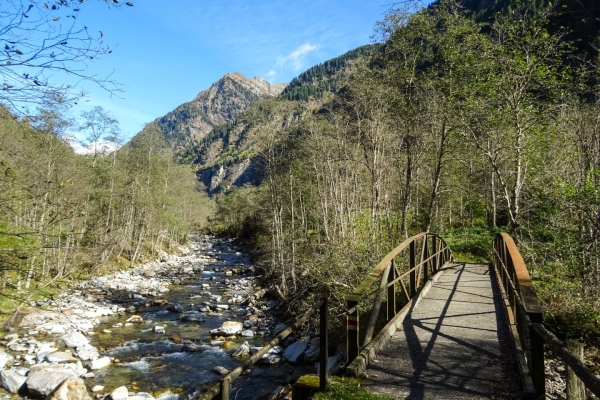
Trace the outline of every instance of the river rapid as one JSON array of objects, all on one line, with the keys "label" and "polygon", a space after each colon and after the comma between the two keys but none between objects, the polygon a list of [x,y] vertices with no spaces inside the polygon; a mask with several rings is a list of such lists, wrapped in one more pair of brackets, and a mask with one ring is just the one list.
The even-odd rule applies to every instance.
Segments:
[{"label": "river rapid", "polygon": [[[36,311],[25,317],[17,330],[4,337],[0,349],[12,359],[3,368],[0,355],[0,368],[13,371],[27,379],[32,374],[27,370],[50,364],[55,366],[56,355],[65,352],[75,357],[68,363],[57,363],[69,367],[82,377],[91,396],[102,399],[118,387],[126,386],[131,396],[144,393],[138,400],[156,398],[166,400],[193,398],[206,385],[223,377],[217,371],[233,370],[249,356],[232,357],[242,346],[256,349],[268,342],[284,325],[275,320],[272,314],[277,302],[265,296],[266,291],[259,286],[255,268],[248,257],[230,241],[205,236],[194,239],[181,256],[164,255],[158,260],[82,283],[78,288],[44,304],[45,311]],[[282,352],[272,352],[234,383],[232,393],[239,400],[265,397],[277,388],[295,381],[300,375],[313,372],[313,367],[306,363],[290,363],[285,359]],[[65,337],[82,332],[90,344],[69,347]],[[95,369],[98,359],[110,361],[109,365]],[[83,348],[98,350],[98,355],[86,356]],[[0,388],[0,397],[14,398],[18,395],[3,394]],[[226,322],[236,330],[221,329]]]}]

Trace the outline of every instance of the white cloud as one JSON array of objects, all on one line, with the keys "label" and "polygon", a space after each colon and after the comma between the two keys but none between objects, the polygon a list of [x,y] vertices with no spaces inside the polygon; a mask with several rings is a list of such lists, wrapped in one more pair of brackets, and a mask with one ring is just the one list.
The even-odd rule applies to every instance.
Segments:
[{"label": "white cloud", "polygon": [[73,148],[76,154],[85,155],[89,155],[94,154],[94,147],[96,147],[95,152],[98,154],[103,156],[111,153],[120,147],[113,143],[112,142],[100,141],[95,144],[94,142],[86,144],[74,139],[71,140],[68,140],[69,145]]},{"label": "white cloud", "polygon": [[275,79],[277,75],[277,73],[275,70],[271,70],[266,74],[266,78],[265,80],[272,84],[275,82]]},{"label": "white cloud", "polygon": [[290,64],[295,71],[299,71],[303,66],[303,62],[307,55],[318,48],[319,46],[306,43],[299,46],[298,48],[288,55],[284,57],[280,56],[277,59],[277,66],[282,69],[285,65]]}]

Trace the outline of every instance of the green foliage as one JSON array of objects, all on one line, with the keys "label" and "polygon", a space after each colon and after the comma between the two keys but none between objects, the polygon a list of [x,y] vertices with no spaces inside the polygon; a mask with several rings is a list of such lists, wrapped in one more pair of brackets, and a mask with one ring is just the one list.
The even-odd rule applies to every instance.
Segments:
[{"label": "green foliage", "polygon": [[118,151],[107,155],[97,153],[90,156],[78,156],[53,127],[61,126],[60,113],[45,113],[43,123],[37,122],[34,127],[26,121],[18,121],[6,110],[0,108],[0,291],[0,296],[10,296],[16,307],[26,296],[36,296],[37,291],[49,282],[61,283],[71,275],[93,275],[112,263],[119,264],[126,258],[131,263],[158,254],[159,250],[184,243],[189,232],[201,228],[210,212],[208,199],[189,168],[175,163],[167,145],[157,132],[149,129]]},{"label": "green foliage", "polygon": [[331,383],[329,383],[326,392],[317,392],[312,398],[316,400],[391,400],[391,397],[371,394],[364,390],[361,386],[361,380],[353,378],[345,378],[331,377]]},{"label": "green foliage", "polygon": [[472,226],[474,227],[448,229],[444,230],[439,233],[452,250],[455,259],[466,262],[477,263],[489,263],[491,260],[491,244],[494,238],[501,230],[494,228],[490,228],[482,226]]},{"label": "green foliage", "polygon": [[340,89],[340,76],[348,67],[351,62],[357,59],[372,56],[380,50],[381,44],[371,44],[359,47],[339,56],[312,67],[293,79],[286,87],[280,97],[283,99],[291,101],[307,101],[310,99],[321,99],[326,91],[334,93]]}]

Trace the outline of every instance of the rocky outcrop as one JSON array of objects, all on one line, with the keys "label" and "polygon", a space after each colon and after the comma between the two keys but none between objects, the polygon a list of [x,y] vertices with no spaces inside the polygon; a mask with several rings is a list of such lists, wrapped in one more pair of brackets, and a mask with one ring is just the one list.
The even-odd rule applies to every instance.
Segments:
[{"label": "rocky outcrop", "polygon": [[236,72],[226,74],[209,88],[200,92],[194,99],[179,106],[164,116],[156,119],[147,129],[158,128],[173,149],[179,150],[199,141],[205,137],[215,126],[233,121],[234,117],[253,103],[262,99],[279,95],[287,85],[281,84],[272,85],[258,77],[247,78]]}]

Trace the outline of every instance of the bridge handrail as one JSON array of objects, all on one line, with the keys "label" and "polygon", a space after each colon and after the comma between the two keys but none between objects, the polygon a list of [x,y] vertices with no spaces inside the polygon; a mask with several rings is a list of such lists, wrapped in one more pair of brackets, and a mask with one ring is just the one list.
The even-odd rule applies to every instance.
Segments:
[{"label": "bridge handrail", "polygon": [[[433,275],[446,263],[453,261],[452,253],[448,245],[439,235],[429,232],[422,232],[407,239],[385,256],[369,273],[347,298],[347,349],[348,363],[352,362],[358,355],[361,348],[368,346],[372,338],[374,326],[384,294],[387,290],[387,322],[391,321],[396,315],[396,283],[400,284],[408,301],[417,294],[423,277],[422,285],[429,280],[429,266]],[[359,318],[360,318],[359,302],[363,301],[376,294],[376,299],[372,309],[369,325],[362,346],[360,344]],[[409,269],[401,273],[396,265],[395,258],[408,248],[409,251]],[[378,288],[368,292],[369,288],[380,279],[380,283]],[[417,254],[416,244],[421,239],[421,245],[420,258]],[[402,280],[409,275],[409,288],[407,289]]]},{"label": "bridge handrail", "polygon": [[524,353],[526,365],[521,366],[526,381],[525,390],[533,398],[545,397],[545,373],[543,344],[546,343],[573,371],[591,392],[600,397],[600,380],[573,354],[568,350],[556,336],[546,329],[543,323],[542,307],[533,287],[530,276],[523,259],[513,239],[506,233],[499,233],[494,240],[492,249],[493,261],[493,266],[507,300],[507,309],[510,323],[516,326],[521,348]]}]

